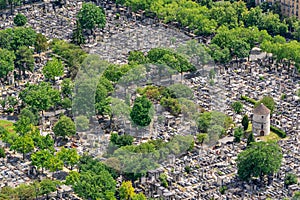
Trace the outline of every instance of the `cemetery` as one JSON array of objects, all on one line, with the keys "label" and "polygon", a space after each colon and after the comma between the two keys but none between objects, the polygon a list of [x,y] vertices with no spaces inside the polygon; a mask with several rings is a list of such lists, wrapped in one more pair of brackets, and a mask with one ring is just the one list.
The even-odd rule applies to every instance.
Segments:
[{"label": "cemetery", "polygon": [[[177,71],[162,63],[134,63],[130,58],[131,52],[140,51],[144,59],[149,59],[151,50],[169,48],[176,56],[180,48],[188,46],[190,41],[203,44],[210,44],[211,37],[197,36],[187,28],[180,27],[177,22],[166,23],[157,17],[149,16],[142,9],[134,12],[129,8],[109,0],[93,1],[96,5],[102,7],[105,12],[106,23],[104,28],[83,31],[86,40],[76,51],[83,50],[83,62],[71,69],[67,55],[57,53],[53,46],[58,45],[57,39],[72,43],[73,32],[77,25],[77,14],[86,3],[80,0],[65,0],[58,4],[51,1],[41,1],[31,4],[16,7],[14,12],[23,14],[27,19],[27,26],[47,37],[49,48],[45,51],[33,53],[34,65],[33,70],[27,70],[21,75],[16,68],[1,79],[0,88],[1,93],[0,126],[7,130],[12,136],[0,129],[0,146],[5,152],[5,157],[0,156],[0,194],[4,193],[2,188],[18,188],[25,184],[30,187],[38,183],[39,189],[30,192],[35,195],[28,199],[106,199],[112,193],[111,199],[134,199],[134,195],[142,194],[143,199],[189,200],[232,199],[291,199],[300,189],[299,183],[300,169],[300,96],[300,77],[295,64],[278,63],[272,55],[254,46],[248,59],[232,60],[225,64],[216,63],[205,51],[207,62],[201,57],[194,58],[188,53],[180,53],[186,60],[195,65],[196,71]],[[82,100],[74,95],[80,89],[76,80],[80,82],[82,77],[74,77],[73,93],[65,94],[61,91],[67,88],[64,84],[66,79],[71,79],[71,70],[80,71],[80,66],[84,69],[84,64],[92,65],[94,60],[89,60],[88,54],[95,55],[109,64],[106,70],[112,65],[122,68],[126,66],[133,67],[126,71],[118,81],[109,80],[109,74],[105,78],[109,83],[104,85],[107,94],[102,93],[104,98],[109,96],[118,100],[116,104],[109,102],[109,112],[95,113],[86,118],[88,124],[86,130],[79,130],[78,115],[74,107],[76,100]],[[282,152],[282,160],[279,169],[262,177],[255,177],[245,182],[239,175],[239,154],[252,147],[248,140],[251,133],[254,138],[253,143],[264,141],[278,144]],[[160,91],[158,100],[149,98],[154,112],[150,122],[145,127],[137,125],[127,110],[133,110],[136,100],[146,94],[147,98],[151,92],[138,92],[149,86]],[[27,104],[31,99],[26,97],[30,91],[31,84],[52,95],[44,99],[40,95],[36,102],[40,99],[54,104],[46,108],[34,110],[38,116],[37,122],[21,126],[22,120],[21,110],[33,108]],[[175,85],[183,85],[185,92],[192,91],[192,98],[177,98],[181,108],[180,114],[174,114],[170,108],[161,102],[163,98],[170,100],[160,89],[165,91]],[[137,172],[122,162],[122,147],[134,159],[135,155],[149,157],[149,162],[136,161],[136,165],[144,164],[158,167],[148,170],[148,166]],[[97,181],[108,181],[105,185],[107,192],[98,187],[98,196],[87,196],[89,188],[82,184],[85,177],[81,173],[94,177]],[[53,80],[45,76],[44,67],[55,58],[62,62],[62,75],[54,76]],[[176,154],[171,152],[178,146],[170,147],[175,136],[192,136],[193,146],[182,151],[180,145]],[[0,10],[0,30],[14,28],[14,17],[9,10]],[[133,138],[130,144],[119,147],[113,147],[112,153],[107,152],[111,145],[113,132],[120,136],[129,135]],[[130,198],[122,198],[121,184],[129,180],[133,183],[134,193]],[[83,108],[90,97],[95,98],[97,87],[86,86],[85,100],[79,102]],[[201,116],[216,111],[225,115],[212,115],[205,131],[201,130]],[[243,130],[239,143],[236,139],[236,130],[243,126],[242,119],[246,114],[249,118],[249,127]],[[149,145],[156,150],[148,154],[133,148]],[[51,180],[54,185],[51,190],[43,193],[43,181]],[[271,97],[274,102],[274,109],[270,109],[268,104],[259,102],[265,97]],[[296,174],[297,183],[286,184],[287,174]],[[156,141],[161,141],[169,155],[155,155],[166,153],[154,145]],[[49,152],[39,160],[38,164],[34,164],[34,155],[45,151]],[[33,147],[23,148],[27,144],[25,138],[30,135]],[[233,106],[235,102],[241,103],[242,109],[238,113]],[[222,123],[221,131],[215,134],[213,127],[221,125],[217,123]],[[22,138],[21,148],[16,146],[16,138]],[[205,134],[206,138],[201,142],[197,138],[199,134]],[[68,154],[63,154],[65,149],[69,153],[76,157],[74,162]],[[72,102],[66,106],[61,102],[67,99]],[[265,141],[275,136],[277,141]],[[110,83],[113,87],[112,92],[107,88]],[[225,125],[224,118],[229,119],[230,123]],[[118,104],[130,109],[119,109]],[[49,160],[39,166],[42,159]],[[101,166],[96,171],[93,166]],[[68,48],[62,45],[61,49]]]}]

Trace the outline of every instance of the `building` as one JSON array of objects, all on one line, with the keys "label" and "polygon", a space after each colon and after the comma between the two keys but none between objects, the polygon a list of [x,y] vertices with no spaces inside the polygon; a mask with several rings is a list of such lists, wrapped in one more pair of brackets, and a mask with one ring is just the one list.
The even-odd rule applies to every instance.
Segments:
[{"label": "building", "polygon": [[296,16],[299,20],[300,18],[300,9],[299,0],[255,0],[256,5],[259,5],[264,2],[268,2],[271,5],[273,5],[276,1],[280,2],[281,11],[284,16]]},{"label": "building", "polygon": [[260,105],[256,107],[253,111],[252,124],[252,130],[254,135],[257,136],[264,136],[269,135],[270,131],[270,111],[262,102]]}]

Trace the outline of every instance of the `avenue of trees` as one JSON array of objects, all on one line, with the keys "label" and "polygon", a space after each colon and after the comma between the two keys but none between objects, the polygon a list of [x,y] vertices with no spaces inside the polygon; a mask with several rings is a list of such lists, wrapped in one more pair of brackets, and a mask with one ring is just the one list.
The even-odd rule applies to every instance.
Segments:
[{"label": "avenue of trees", "polygon": [[[294,17],[284,18],[280,18],[277,7],[268,8],[268,5],[253,7],[247,8],[246,2],[240,1],[225,1],[219,2],[207,1],[194,2],[189,0],[177,1],[160,0],[155,2],[151,1],[116,0],[116,2],[130,7],[133,11],[144,10],[148,13],[152,13],[162,20],[166,23],[175,22],[183,29],[187,29],[197,35],[212,37],[212,43],[209,45],[210,53],[216,63],[227,63],[232,58],[238,59],[248,57],[251,49],[257,44],[263,43],[262,48],[263,50],[273,54],[278,61],[287,60],[289,65],[294,62],[299,69],[300,62],[299,57],[300,21]],[[287,43],[284,38],[280,46],[276,40],[279,36],[288,37],[293,40]]]}]

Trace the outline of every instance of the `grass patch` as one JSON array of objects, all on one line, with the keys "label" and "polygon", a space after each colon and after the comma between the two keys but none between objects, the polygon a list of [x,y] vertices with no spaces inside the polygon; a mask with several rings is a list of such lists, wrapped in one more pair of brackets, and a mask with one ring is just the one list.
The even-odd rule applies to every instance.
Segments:
[{"label": "grass patch", "polygon": [[274,132],[270,131],[270,134],[266,136],[257,137],[261,139],[260,140],[267,142],[270,141],[276,141],[276,142],[282,139],[283,138],[281,138],[276,134]]},{"label": "grass patch", "polygon": [[5,129],[11,133],[15,133],[14,128],[13,130],[14,126],[13,128],[13,122],[5,120],[0,120],[0,126],[4,127]]}]

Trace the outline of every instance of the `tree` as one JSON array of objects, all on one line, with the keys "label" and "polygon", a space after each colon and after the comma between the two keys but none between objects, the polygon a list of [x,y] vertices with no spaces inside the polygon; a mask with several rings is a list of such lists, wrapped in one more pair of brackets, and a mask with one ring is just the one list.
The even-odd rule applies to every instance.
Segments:
[{"label": "tree", "polygon": [[39,169],[40,167],[42,170],[42,175],[44,171],[44,169],[47,165],[47,163],[52,156],[53,156],[50,152],[50,151],[46,149],[44,150],[40,150],[36,152],[31,155],[31,164],[35,166]]},{"label": "tree", "polygon": [[89,129],[89,120],[86,116],[82,115],[78,116],[75,118],[76,130],[79,131],[85,131]]},{"label": "tree", "polygon": [[77,149],[67,149],[63,147],[57,154],[57,157],[61,160],[62,160],[64,165],[67,167],[71,166],[71,171],[73,167],[73,166],[79,162],[79,156],[76,150]]},{"label": "tree", "polygon": [[42,111],[47,110],[51,107],[58,103],[60,99],[59,92],[58,90],[52,88],[48,83],[43,82],[39,84],[35,84],[27,85],[27,87],[20,92],[19,97],[23,102],[32,108],[37,109],[35,110]]},{"label": "tree", "polygon": [[34,44],[35,48],[35,51],[38,53],[40,53],[47,50],[48,46],[47,39],[42,33],[38,33],[36,36],[36,39]]},{"label": "tree", "polygon": [[20,200],[33,199],[34,199],[34,197],[35,193],[34,188],[32,185],[28,185],[23,183],[21,184],[17,187],[15,189],[15,194],[16,192]]},{"label": "tree", "polygon": [[30,118],[25,116],[21,116],[18,121],[14,123],[14,129],[19,135],[23,136],[32,130],[31,118],[30,120]]},{"label": "tree", "polygon": [[205,133],[200,133],[196,135],[197,139],[198,142],[202,145],[207,138],[208,140],[208,135]]},{"label": "tree", "polygon": [[76,23],[76,27],[73,31],[72,35],[72,39],[71,41],[73,44],[81,46],[79,45],[84,44],[85,44],[85,39],[83,35],[83,32],[82,27],[79,21],[77,19]]},{"label": "tree", "polygon": [[297,184],[298,180],[297,175],[292,173],[287,173],[289,174],[286,174],[284,182],[285,185],[287,186],[295,184]]},{"label": "tree", "polygon": [[70,78],[67,78],[63,79],[63,80],[61,84],[61,93],[63,97],[67,97],[70,98],[72,97],[72,93],[74,86],[74,84]]},{"label": "tree", "polygon": [[128,200],[132,199],[135,193],[134,194],[134,189],[132,185],[131,181],[126,181],[122,182],[120,189],[119,187],[119,191],[120,199],[123,200]]},{"label": "tree", "polygon": [[33,113],[30,109],[26,108],[22,109],[19,116],[18,115],[19,119],[26,117],[30,119],[29,124],[37,125],[38,124],[38,120],[39,116],[38,117],[37,113]]},{"label": "tree", "polygon": [[78,13],[77,18],[83,29],[92,30],[97,27],[102,28],[104,28],[106,23],[106,20],[104,10],[101,8],[92,3],[84,3],[82,7]]},{"label": "tree", "polygon": [[35,61],[33,57],[33,50],[29,48],[26,46],[21,46],[17,49],[16,54],[16,60],[15,62],[16,66],[19,70],[19,77],[21,77],[21,71],[23,72],[23,76],[25,74],[25,70],[33,71],[34,67],[34,63]]},{"label": "tree", "polygon": [[44,179],[40,182],[39,193],[41,195],[46,195],[47,200],[49,199],[49,196],[48,196],[51,192],[55,192],[57,190],[57,186],[59,183],[58,181],[54,181],[49,179]]},{"label": "tree", "polygon": [[27,135],[22,136],[18,136],[12,144],[10,148],[12,150],[14,150],[18,152],[23,154],[23,161],[25,158],[25,154],[29,153],[30,152],[34,149],[34,142],[32,138],[27,134]]},{"label": "tree", "polygon": [[130,116],[134,123],[139,126],[147,126],[149,125],[151,121],[151,117],[149,112],[152,107],[152,104],[150,100],[149,100],[144,96],[142,97],[137,97],[134,103],[134,105],[130,114]]},{"label": "tree", "polygon": [[239,143],[241,140],[242,135],[243,137],[243,129],[241,127],[237,127],[234,131],[234,141]]},{"label": "tree", "polygon": [[250,146],[254,141],[255,143],[255,139],[253,133],[251,132],[248,137],[247,140],[247,146]]},{"label": "tree", "polygon": [[57,77],[62,76],[64,72],[64,67],[61,61],[55,58],[51,59],[53,60],[48,61],[46,65],[45,65],[43,69],[43,73],[46,78],[51,80],[54,81],[56,76]]},{"label": "tree", "polygon": [[23,26],[27,23],[27,19],[25,15],[18,13],[14,18],[13,20],[15,25],[18,26]]},{"label": "tree", "polygon": [[120,136],[116,133],[112,133],[111,135],[110,142],[118,147],[126,146],[131,145],[132,145],[133,140],[134,140],[133,136],[132,136],[128,134],[120,135]]},{"label": "tree", "polygon": [[245,132],[248,128],[249,124],[249,120],[247,115],[244,115],[242,119],[242,122],[241,122],[244,129]]},{"label": "tree", "polygon": [[14,62],[16,58],[14,52],[6,49],[0,49],[0,78],[6,78],[9,72],[13,71],[14,67]]},{"label": "tree", "polygon": [[281,165],[283,154],[282,156],[282,151],[278,144],[269,142],[253,142],[250,147],[243,151],[239,154],[237,159],[238,175],[242,180],[248,180],[253,177],[260,177],[260,180],[263,180],[263,176],[272,174],[278,171]]},{"label": "tree", "polygon": [[76,185],[74,184],[78,183],[80,174],[76,171],[70,171],[67,177],[66,178],[66,184],[69,185]]},{"label": "tree", "polygon": [[269,96],[264,96],[266,97],[262,97],[264,98],[262,99],[255,104],[254,107],[254,108],[258,107],[262,102],[271,112],[271,115],[274,111],[275,109],[275,103],[273,98]]},{"label": "tree", "polygon": [[64,169],[63,168],[63,161],[57,156],[52,155],[47,161],[46,163],[46,167],[51,173],[52,171],[52,179],[54,176],[54,172],[58,172],[56,171]]},{"label": "tree", "polygon": [[71,118],[70,118],[66,116],[61,116],[57,123],[54,125],[53,130],[53,131],[56,136],[61,136],[65,138],[67,136],[71,136],[75,134],[76,132],[76,128],[74,123]]},{"label": "tree", "polygon": [[233,105],[231,105],[234,110],[237,114],[241,113],[243,108],[243,104],[241,102],[237,101],[233,103],[231,104]]}]

